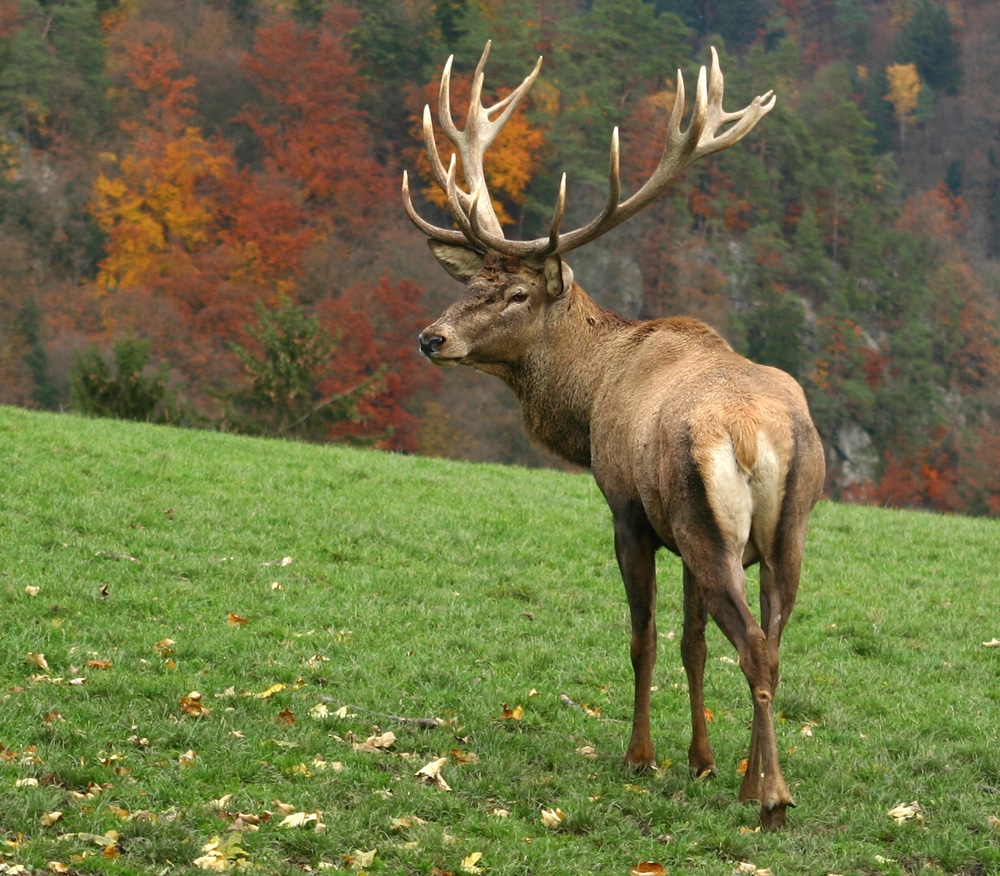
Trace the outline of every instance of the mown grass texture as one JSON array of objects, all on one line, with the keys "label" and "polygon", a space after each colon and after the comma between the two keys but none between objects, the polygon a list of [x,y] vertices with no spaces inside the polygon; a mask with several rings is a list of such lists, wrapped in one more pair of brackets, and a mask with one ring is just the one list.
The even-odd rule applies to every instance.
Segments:
[{"label": "mown grass texture", "polygon": [[[680,655],[680,566],[669,554],[660,558],[660,653],[652,709],[661,769],[641,777],[622,770],[632,699],[626,606],[613,554],[609,514],[590,476],[483,466],[0,409],[0,873],[199,873],[208,868],[296,874],[324,869],[405,874],[497,874],[626,873],[641,862],[656,862],[668,873],[1000,873],[1000,648],[984,645],[1000,635],[1000,523],[821,503],[814,514],[799,602],[785,634],[777,731],[785,772],[797,801],[784,833],[759,834],[756,808],[737,804],[738,768],[749,741],[750,698],[730,645],[712,627],[706,693],[720,775],[696,782],[687,775],[688,713]],[[440,759],[449,791],[414,776],[422,766]],[[899,822],[888,811],[915,800],[920,812]]]}]

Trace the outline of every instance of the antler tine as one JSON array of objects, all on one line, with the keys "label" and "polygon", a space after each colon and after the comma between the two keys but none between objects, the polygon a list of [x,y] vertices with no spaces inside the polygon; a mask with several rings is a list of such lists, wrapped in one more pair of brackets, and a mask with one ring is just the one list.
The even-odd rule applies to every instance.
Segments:
[{"label": "antler tine", "polygon": [[[715,47],[711,51],[711,74],[709,78],[704,65],[699,72],[694,106],[687,130],[681,131],[681,123],[685,109],[686,97],[683,76],[678,70],[676,98],[668,120],[665,141],[659,164],[649,179],[632,196],[618,204],[617,156],[614,152],[618,137],[613,137],[611,178],[608,202],[600,215],[585,226],[562,235],[558,248],[559,253],[565,253],[597,238],[639,212],[675,181],[686,168],[701,158],[727,148],[742,139],[775,104],[773,91],[757,97],[744,109],[729,114],[722,109],[724,81]],[[730,122],[736,123],[720,133],[720,127]]]},{"label": "antler tine", "polygon": [[[460,129],[453,118],[450,97],[453,56],[449,57],[443,69],[438,93],[438,114],[442,131],[454,146],[461,161],[465,188],[458,184],[454,163],[446,170],[438,150],[430,108],[425,106],[423,118],[423,135],[425,148],[434,179],[448,196],[448,208],[461,230],[442,229],[417,217],[407,191],[403,195],[408,215],[424,233],[449,241],[460,239],[478,249],[492,249],[510,254],[530,255],[526,242],[506,240],[488,192],[483,165],[485,153],[518,106],[538,75],[543,60],[540,56],[531,72],[518,87],[490,107],[483,106],[484,71],[491,50],[491,41],[487,41],[474,73],[469,108],[464,127]],[[542,239],[542,247],[549,249],[550,240]],[[562,208],[556,208],[561,222]],[[542,248],[536,243],[530,251]]]},{"label": "antler tine", "polygon": [[418,214],[411,201],[408,177],[408,173],[404,169],[402,185],[402,197],[404,209],[411,220],[419,230],[429,237],[442,242],[460,244],[468,242],[461,231],[436,226],[426,221]]}]

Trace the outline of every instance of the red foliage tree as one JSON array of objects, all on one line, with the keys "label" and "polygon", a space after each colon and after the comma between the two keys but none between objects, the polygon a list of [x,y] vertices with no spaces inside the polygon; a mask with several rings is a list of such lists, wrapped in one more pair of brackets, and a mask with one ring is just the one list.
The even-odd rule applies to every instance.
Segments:
[{"label": "red foliage tree", "polygon": [[332,438],[378,436],[377,445],[385,449],[412,452],[418,449],[417,419],[405,404],[423,390],[436,388],[440,375],[420,360],[414,339],[427,320],[421,308],[424,291],[412,281],[404,280],[394,286],[386,275],[376,283],[355,285],[339,297],[324,300],[317,306],[321,322],[339,337],[338,374],[320,389],[324,396],[344,392],[360,385],[373,375],[380,374],[379,391],[362,399],[357,406],[363,418],[359,423],[346,421],[333,428]]},{"label": "red foliage tree", "polygon": [[392,187],[383,168],[373,157],[376,152],[370,122],[358,103],[367,88],[350,54],[349,31],[359,20],[359,13],[337,3],[328,8],[319,27],[305,29],[288,19],[259,29],[254,47],[244,58],[243,69],[262,98],[236,117],[250,127],[263,142],[266,168],[297,186],[304,202],[314,209],[313,220],[323,219],[327,227],[355,237],[363,236],[365,225],[390,197]]}]

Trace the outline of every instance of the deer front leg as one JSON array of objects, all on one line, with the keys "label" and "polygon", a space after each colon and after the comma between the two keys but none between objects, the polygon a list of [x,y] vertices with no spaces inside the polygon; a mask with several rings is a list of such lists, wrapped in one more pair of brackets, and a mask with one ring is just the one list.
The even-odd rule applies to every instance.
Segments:
[{"label": "deer front leg", "polygon": [[687,677],[691,712],[692,736],[688,755],[690,775],[695,778],[716,774],[715,758],[708,737],[704,701],[704,673],[707,651],[705,632],[707,614],[695,576],[685,563],[683,572],[684,592],[684,627],[681,645],[681,656]]},{"label": "deer front leg", "polygon": [[632,733],[624,763],[633,769],[644,770],[655,766],[655,755],[650,733],[650,701],[653,669],[656,658],[657,640],[655,617],[656,586],[655,575],[655,552],[657,545],[653,532],[645,518],[620,519],[615,517],[615,542],[616,554],[625,587],[630,612],[632,633],[630,651],[635,681],[634,709]]}]

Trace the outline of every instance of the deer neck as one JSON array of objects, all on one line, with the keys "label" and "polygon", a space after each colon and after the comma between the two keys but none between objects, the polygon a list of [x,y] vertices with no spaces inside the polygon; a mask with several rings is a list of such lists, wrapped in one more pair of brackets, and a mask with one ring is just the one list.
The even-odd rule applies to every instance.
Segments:
[{"label": "deer neck", "polygon": [[548,315],[543,340],[500,375],[518,396],[525,429],[533,440],[572,463],[589,468],[591,459],[591,422],[595,398],[602,382],[609,372],[608,364],[619,339],[635,322],[596,304],[575,282],[564,297],[553,304]]}]

